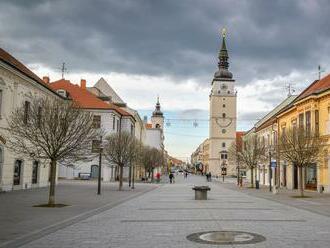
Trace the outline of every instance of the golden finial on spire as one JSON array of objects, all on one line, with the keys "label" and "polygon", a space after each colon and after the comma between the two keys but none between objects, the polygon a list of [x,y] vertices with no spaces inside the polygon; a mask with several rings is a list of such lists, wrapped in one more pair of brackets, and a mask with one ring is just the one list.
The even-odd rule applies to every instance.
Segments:
[{"label": "golden finial on spire", "polygon": [[226,28],[223,28],[222,31],[222,37],[225,38],[226,36]]}]

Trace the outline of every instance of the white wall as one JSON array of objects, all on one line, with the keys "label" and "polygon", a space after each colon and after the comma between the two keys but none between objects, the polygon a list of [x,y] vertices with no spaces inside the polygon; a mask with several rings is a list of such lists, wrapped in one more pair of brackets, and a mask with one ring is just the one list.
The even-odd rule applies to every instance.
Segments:
[{"label": "white wall", "polygon": [[[2,90],[1,115],[0,120],[0,136],[6,136],[6,128],[8,127],[7,120],[10,116],[11,112],[25,101],[32,101],[33,96],[41,96],[53,97],[56,95],[43,86],[20,73],[6,64],[0,62],[0,90]],[[5,144],[0,141],[0,145],[3,150],[2,162],[0,164],[0,191],[6,191],[14,189],[22,189],[34,187],[39,187],[48,185],[49,165],[48,163],[39,163],[38,177],[37,184],[32,184],[32,165],[33,161],[25,156],[19,154],[15,154],[6,148]],[[21,174],[21,180],[20,185],[13,186],[14,162],[18,159],[22,160],[23,164]]]}]

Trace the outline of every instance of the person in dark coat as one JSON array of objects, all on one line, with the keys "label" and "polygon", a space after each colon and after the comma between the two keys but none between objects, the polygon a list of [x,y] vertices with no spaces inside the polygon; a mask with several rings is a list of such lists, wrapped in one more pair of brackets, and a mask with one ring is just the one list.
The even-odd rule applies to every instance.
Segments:
[{"label": "person in dark coat", "polygon": [[169,174],[170,183],[172,184],[174,176],[172,172]]}]

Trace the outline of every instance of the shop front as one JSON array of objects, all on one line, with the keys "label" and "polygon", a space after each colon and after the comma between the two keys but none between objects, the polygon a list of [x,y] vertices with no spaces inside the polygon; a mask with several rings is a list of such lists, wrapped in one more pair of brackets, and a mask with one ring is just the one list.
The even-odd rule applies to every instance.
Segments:
[{"label": "shop front", "polygon": [[312,190],[316,191],[317,189],[317,168],[316,163],[312,163],[314,164],[311,164],[305,168],[305,189],[308,190]]}]

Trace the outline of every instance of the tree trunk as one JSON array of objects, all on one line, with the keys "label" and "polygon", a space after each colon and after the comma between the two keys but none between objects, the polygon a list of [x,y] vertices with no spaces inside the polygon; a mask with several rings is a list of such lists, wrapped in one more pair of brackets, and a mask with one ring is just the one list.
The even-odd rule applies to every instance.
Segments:
[{"label": "tree trunk", "polygon": [[154,182],[154,168],[152,168],[151,171],[151,182]]},{"label": "tree trunk", "polygon": [[298,168],[299,172],[299,182],[300,196],[303,197],[304,195],[303,179],[303,169],[300,165]]},{"label": "tree trunk", "polygon": [[250,169],[251,175],[251,187],[254,188],[254,179],[253,176],[254,178],[254,173],[253,172],[254,168],[252,168]]},{"label": "tree trunk", "polygon": [[56,176],[56,162],[55,160],[51,160],[50,165],[50,183],[49,194],[48,205],[50,205],[50,206],[55,204],[55,194]]},{"label": "tree trunk", "polygon": [[123,165],[119,165],[119,190],[122,190],[123,184]]}]

